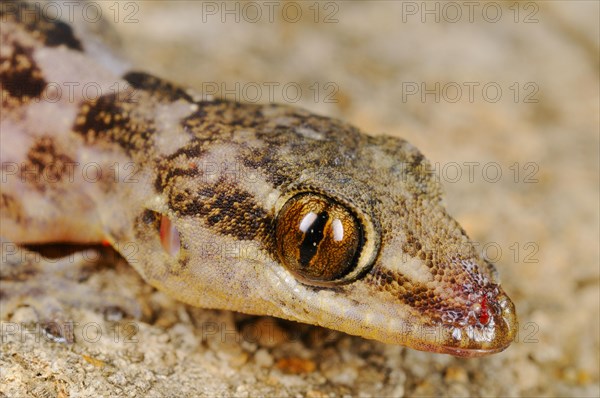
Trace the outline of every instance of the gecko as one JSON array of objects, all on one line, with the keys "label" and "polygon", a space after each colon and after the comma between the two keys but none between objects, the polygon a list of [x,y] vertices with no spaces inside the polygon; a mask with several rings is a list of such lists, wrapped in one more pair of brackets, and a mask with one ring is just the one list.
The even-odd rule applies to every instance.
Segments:
[{"label": "gecko", "polygon": [[[2,267],[5,286],[23,265],[7,248],[52,242],[103,243],[117,250],[151,286],[189,305],[288,319],[409,348],[464,357],[482,356],[506,350],[517,334],[516,308],[501,286],[494,266],[479,253],[465,231],[447,211],[443,202],[441,185],[424,155],[406,140],[384,135],[370,135],[343,121],[311,113],[298,107],[274,104],[249,104],[208,97],[131,67],[101,36],[102,25],[62,20],[44,13],[39,5],[13,1],[1,3],[0,85],[2,108],[0,123],[2,175],[0,209],[0,235],[3,239]],[[95,88],[99,95],[87,96],[81,87]]]}]

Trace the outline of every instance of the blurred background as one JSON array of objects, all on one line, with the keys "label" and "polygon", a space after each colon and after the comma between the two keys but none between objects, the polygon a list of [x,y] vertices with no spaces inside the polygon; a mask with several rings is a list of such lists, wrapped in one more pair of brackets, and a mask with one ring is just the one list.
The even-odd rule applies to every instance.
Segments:
[{"label": "blurred background", "polygon": [[[159,300],[175,320],[166,325],[150,321],[140,331],[141,340],[158,332],[170,336],[142,360],[119,368],[125,384],[138,378],[135,368],[146,368],[150,380],[144,393],[168,393],[253,396],[258,395],[295,395],[317,397],[345,395],[388,396],[442,395],[457,396],[506,395],[599,396],[599,299],[599,36],[599,3],[594,1],[542,1],[462,2],[419,1],[225,2],[144,1],[101,4],[103,12],[121,38],[123,52],[137,69],[145,70],[208,94],[246,102],[278,102],[301,106],[314,112],[347,120],[368,133],[401,136],[420,148],[434,165],[446,192],[447,207],[498,268],[504,288],[515,302],[521,325],[518,340],[504,352],[487,358],[465,360],[419,352],[311,328],[301,329],[314,338],[309,341],[284,339],[291,326],[264,318],[253,319],[229,313],[192,309],[164,298]],[[198,342],[200,320],[212,319],[239,330],[248,325],[271,324],[281,340],[276,344],[208,338]],[[159,377],[163,358],[172,358],[168,378]],[[107,391],[118,391],[110,381],[97,381]]]}]

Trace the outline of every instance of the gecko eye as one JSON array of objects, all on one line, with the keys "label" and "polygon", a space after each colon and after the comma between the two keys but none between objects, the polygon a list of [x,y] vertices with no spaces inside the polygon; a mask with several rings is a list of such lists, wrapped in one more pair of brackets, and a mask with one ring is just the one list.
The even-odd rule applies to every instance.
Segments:
[{"label": "gecko eye", "polygon": [[349,275],[353,275],[357,264],[363,240],[362,228],[356,216],[344,206],[334,200],[318,194],[310,193],[303,193],[290,198],[281,209],[278,214],[276,222],[276,249],[281,262],[300,281],[309,284],[325,285],[338,283],[347,280]]}]

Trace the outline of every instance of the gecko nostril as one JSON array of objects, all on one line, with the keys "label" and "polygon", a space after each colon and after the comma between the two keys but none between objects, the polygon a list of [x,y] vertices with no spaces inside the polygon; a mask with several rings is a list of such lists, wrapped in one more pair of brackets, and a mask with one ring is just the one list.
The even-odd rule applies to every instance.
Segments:
[{"label": "gecko nostril", "polygon": [[163,247],[166,252],[171,255],[174,256],[178,255],[180,248],[180,242],[179,233],[176,227],[167,216],[163,215],[161,216],[159,232],[160,230],[160,240]]}]

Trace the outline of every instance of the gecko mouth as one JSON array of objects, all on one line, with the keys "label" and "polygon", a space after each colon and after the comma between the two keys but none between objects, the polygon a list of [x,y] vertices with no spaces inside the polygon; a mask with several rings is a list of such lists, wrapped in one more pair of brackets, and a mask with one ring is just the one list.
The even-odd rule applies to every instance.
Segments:
[{"label": "gecko mouth", "polygon": [[507,347],[503,347],[495,349],[465,349],[447,346],[442,346],[439,352],[440,353],[448,354],[459,357],[471,358],[472,357],[480,357],[489,355],[503,351]]},{"label": "gecko mouth", "polygon": [[[361,303],[348,306],[343,316],[354,320],[349,327],[338,317],[333,325],[340,330],[374,339],[390,344],[397,344],[423,351],[447,354],[459,357],[479,357],[497,353],[506,349],[512,342],[516,335],[518,324],[514,305],[498,285],[495,285],[493,295],[486,291],[465,310],[474,314],[457,319],[433,319],[422,313],[414,312],[411,316],[395,311],[398,307],[384,305],[374,308],[372,304]],[[481,305],[484,296],[487,300],[486,305]],[[361,328],[358,333],[356,329],[357,322]],[[329,323],[322,326],[330,327]]]},{"label": "gecko mouth", "polygon": [[[483,356],[499,352],[505,349],[511,344],[515,337],[518,326],[514,304],[510,300],[505,293],[501,292],[487,304],[485,298],[483,299],[484,306],[478,305],[479,312],[478,313],[477,323],[459,327],[454,327],[450,326],[446,328],[451,333],[451,340],[446,340],[447,344],[440,345],[440,352],[463,357],[474,357]],[[482,320],[486,322],[479,322]]]},{"label": "gecko mouth", "polygon": [[[430,323],[418,327],[405,329],[405,334],[401,333],[395,336],[400,343],[419,350],[448,354],[459,357],[478,357],[485,356],[505,350],[512,342],[516,335],[518,325],[514,305],[497,284],[494,288],[496,295],[483,295],[469,307],[463,318]],[[451,313],[456,315],[456,311]],[[418,324],[419,320],[414,321]]]}]

